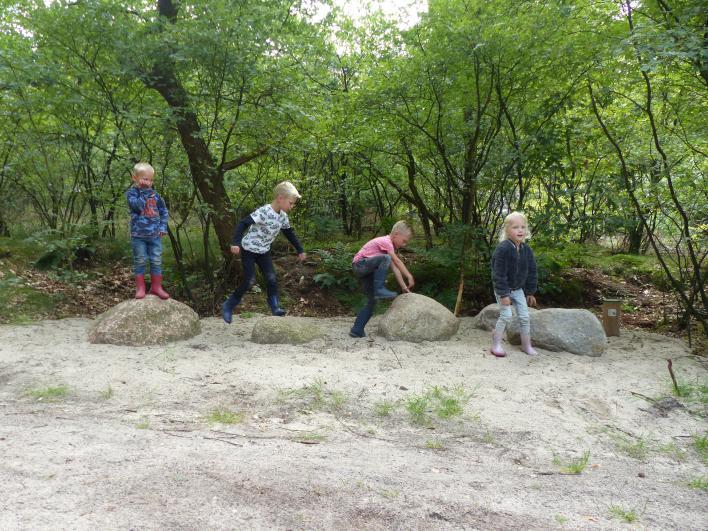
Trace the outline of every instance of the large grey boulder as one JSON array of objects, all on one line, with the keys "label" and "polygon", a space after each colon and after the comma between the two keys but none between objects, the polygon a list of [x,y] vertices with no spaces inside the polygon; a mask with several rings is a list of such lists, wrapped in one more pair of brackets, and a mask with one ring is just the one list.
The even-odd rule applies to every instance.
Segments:
[{"label": "large grey boulder", "polygon": [[[605,332],[598,318],[586,309],[576,309],[551,308],[542,310],[530,309],[531,336],[533,344],[538,347],[553,351],[564,351],[579,355],[594,356],[600,356],[606,351],[607,343]],[[486,330],[492,330],[498,318],[500,307],[496,304],[491,304],[484,308],[474,319],[474,327]],[[507,328],[507,336],[510,342],[516,344],[520,343],[520,333],[518,321],[515,317]]]},{"label": "large grey boulder", "polygon": [[307,343],[317,339],[324,338],[327,334],[312,320],[307,318],[286,316],[282,317],[272,316],[268,316],[257,319],[252,331],[251,340],[256,343],[265,344],[286,344],[295,345]]},{"label": "large grey boulder", "polygon": [[448,340],[456,333],[459,327],[459,320],[444,306],[433,299],[420,294],[406,293],[395,298],[391,306],[381,318],[378,329],[379,333],[388,339],[414,342]]},{"label": "large grey boulder", "polygon": [[149,295],[142,299],[133,299],[122,302],[98,316],[89,328],[88,339],[90,343],[102,343],[118,345],[141,346],[163,344],[168,342],[192,338],[201,331],[199,317],[189,306],[172,299],[163,300],[153,295]]}]

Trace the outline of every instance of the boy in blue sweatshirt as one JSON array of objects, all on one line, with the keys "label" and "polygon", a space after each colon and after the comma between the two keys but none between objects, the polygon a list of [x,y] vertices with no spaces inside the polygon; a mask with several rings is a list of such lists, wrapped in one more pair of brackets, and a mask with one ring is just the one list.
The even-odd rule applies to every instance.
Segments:
[{"label": "boy in blue sweatshirt", "polygon": [[[237,226],[232,239],[231,253],[240,255],[244,273],[242,282],[222,305],[222,318],[227,323],[231,323],[233,311],[240,302],[244,294],[254,285],[256,278],[255,266],[258,265],[265,278],[269,305],[274,316],[283,316],[287,312],[279,306],[277,278],[273,267],[270,249],[272,243],[281,231],[297,251],[299,260],[304,262],[306,255],[298,239],[290,225],[287,213],[292,209],[300,195],[294,185],[287,180],[278,184],[274,190],[272,203],[264,205],[242,219]],[[246,228],[248,232],[244,235]]]},{"label": "boy in blue sweatshirt", "polygon": [[153,189],[154,169],[150,164],[141,162],[134,165],[131,177],[133,184],[126,193],[131,215],[130,225],[136,287],[135,299],[144,299],[146,292],[145,277],[146,265],[149,260],[151,281],[150,292],[162,299],[168,299],[169,295],[162,287],[162,274],[161,265],[162,245],[161,238],[167,234],[168,212],[164,201],[157,192]]}]

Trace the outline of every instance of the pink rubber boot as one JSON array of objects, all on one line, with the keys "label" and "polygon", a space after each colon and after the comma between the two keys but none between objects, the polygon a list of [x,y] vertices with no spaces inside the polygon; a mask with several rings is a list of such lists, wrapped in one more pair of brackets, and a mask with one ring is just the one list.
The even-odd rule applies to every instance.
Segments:
[{"label": "pink rubber boot", "polygon": [[164,300],[165,299],[169,299],[169,295],[162,287],[162,274],[158,275],[151,275],[151,284],[150,293],[156,295],[160,298]]},{"label": "pink rubber boot", "polygon": [[493,332],[493,342],[491,352],[494,356],[499,357],[505,357],[506,353],[502,346],[502,333]]},{"label": "pink rubber boot", "polygon": [[531,339],[530,335],[521,334],[521,347],[524,352],[528,355],[532,356],[536,356],[539,354],[534,348],[531,343]]},{"label": "pink rubber boot", "polygon": [[135,298],[140,299],[144,298],[146,294],[145,276],[142,274],[138,275],[135,275],[136,287]]}]

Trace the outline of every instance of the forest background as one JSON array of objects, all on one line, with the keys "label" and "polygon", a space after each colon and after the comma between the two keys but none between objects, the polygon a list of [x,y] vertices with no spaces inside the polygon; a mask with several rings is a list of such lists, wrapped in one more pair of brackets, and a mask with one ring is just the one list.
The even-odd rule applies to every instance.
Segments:
[{"label": "forest background", "polygon": [[469,315],[493,300],[488,263],[505,214],[522,209],[529,217],[540,274],[541,304],[597,308],[603,297],[622,297],[624,313],[638,325],[680,333],[708,335],[708,300],[705,287],[708,222],[708,119],[708,9],[700,0],[574,1],[429,0],[414,19],[385,15],[373,5],[356,18],[331,1],[103,1],[45,2],[0,0],[0,289],[3,323],[99,312],[130,294],[130,251],[125,194],[134,162],[149,161],[156,169],[156,188],[167,202],[171,216],[165,273],[174,296],[210,316],[241,274],[236,259],[227,251],[236,221],[269,200],[274,184],[291,179],[303,195],[290,218],[311,257],[307,264],[297,267],[285,240],[274,246],[286,303],[294,314],[349,313],[361,302],[349,265],[360,244],[404,217],[415,226],[416,236],[404,255],[417,279],[417,290]]}]

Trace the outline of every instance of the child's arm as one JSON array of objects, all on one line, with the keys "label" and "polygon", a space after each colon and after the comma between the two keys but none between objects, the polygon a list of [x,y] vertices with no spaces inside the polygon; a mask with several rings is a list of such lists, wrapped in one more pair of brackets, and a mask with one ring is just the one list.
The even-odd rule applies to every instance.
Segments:
[{"label": "child's arm", "polygon": [[[413,277],[406,267],[402,260],[398,256],[394,251],[389,251],[392,261],[392,268],[395,275],[398,271],[397,279],[402,288],[405,286],[408,289],[404,289],[404,291],[409,292],[413,287],[415,283]],[[405,276],[408,282],[407,286],[403,283],[402,278],[398,278],[402,275]]]},{"label": "child's arm", "polygon": [[160,223],[159,232],[161,236],[167,234],[168,230],[167,223],[168,225],[169,214],[164,199],[158,195],[157,206],[160,218]]},{"label": "child's arm", "polygon": [[299,240],[291,227],[286,228],[282,228],[281,231],[296,250],[298,257],[301,261],[305,259],[306,255],[302,246]]},{"label": "child's arm", "polygon": [[232,237],[232,242],[230,250],[234,254],[239,254],[244,231],[251,225],[256,222],[250,214],[240,220],[240,221],[236,227],[234,233]]},{"label": "child's arm", "polygon": [[536,300],[534,295],[537,290],[537,267],[534,255],[532,250],[528,248],[529,255],[528,272],[526,283],[524,289],[527,299],[527,304],[530,306],[536,306]]},{"label": "child's arm", "polygon": [[401,289],[405,293],[409,293],[410,291],[409,287],[406,284],[403,279],[403,276],[399,268],[392,262],[391,268],[398,283]]},{"label": "child's arm", "polygon": [[141,192],[137,187],[132,186],[126,191],[126,196],[130,209],[135,212],[139,214],[144,210],[146,205],[146,201]]},{"label": "child's arm", "polygon": [[503,305],[510,305],[511,303],[509,296],[511,290],[508,284],[506,273],[506,266],[508,259],[503,255],[509,250],[504,247],[502,247],[503,242],[497,246],[494,252],[492,260],[492,276],[494,292],[499,297],[500,301]]}]

